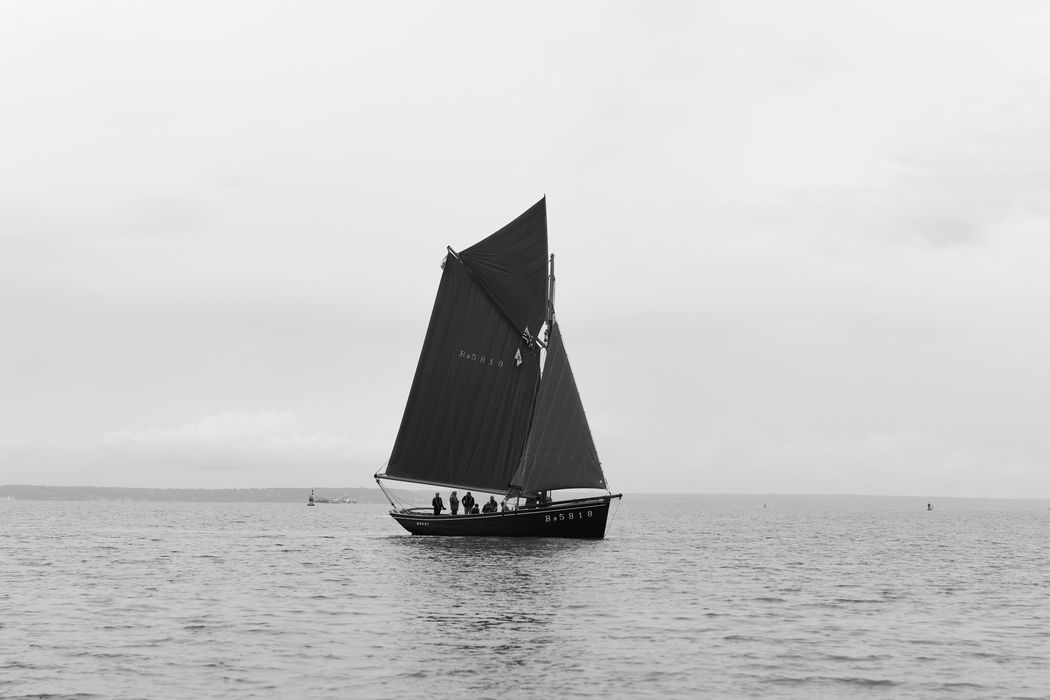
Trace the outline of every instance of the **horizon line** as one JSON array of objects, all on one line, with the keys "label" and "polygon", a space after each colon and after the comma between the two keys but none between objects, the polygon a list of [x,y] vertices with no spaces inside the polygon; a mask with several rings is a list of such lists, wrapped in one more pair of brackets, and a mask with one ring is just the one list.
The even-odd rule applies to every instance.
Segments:
[{"label": "horizon line", "polygon": [[[1050,496],[965,496],[922,495],[848,492],[828,493],[801,492],[797,493],[767,492],[698,491],[694,492],[660,491],[622,491],[624,495],[673,497],[704,496],[791,497],[887,498],[912,498],[920,500],[945,499],[1037,501],[1049,501]],[[370,490],[381,491],[378,486],[333,486],[319,487],[281,486],[229,487],[189,487],[107,486],[88,485],[84,484],[68,485],[11,483],[0,485],[0,490],[8,488],[77,489],[112,489],[154,491],[231,491],[296,490],[310,491],[325,490],[335,491],[358,490]],[[416,490],[412,488],[400,488],[397,490]],[[421,486],[419,490],[430,490]],[[485,491],[483,493],[498,493]]]}]

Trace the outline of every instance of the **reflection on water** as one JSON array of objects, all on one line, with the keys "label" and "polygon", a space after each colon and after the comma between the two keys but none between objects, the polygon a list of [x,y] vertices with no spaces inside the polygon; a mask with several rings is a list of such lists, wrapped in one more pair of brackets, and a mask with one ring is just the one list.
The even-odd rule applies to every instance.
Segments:
[{"label": "reflection on water", "polygon": [[[425,641],[419,663],[426,670],[421,678],[464,675],[477,679],[477,688],[504,677],[512,667],[516,674],[542,673],[576,637],[573,625],[556,625],[568,595],[566,586],[587,586],[592,574],[586,573],[588,549],[601,544],[589,540],[476,539],[397,537],[388,540],[393,555],[391,565],[404,574],[393,577],[393,596],[405,602],[397,607],[395,635],[417,635]],[[563,573],[575,567],[580,573],[574,580]]]}]

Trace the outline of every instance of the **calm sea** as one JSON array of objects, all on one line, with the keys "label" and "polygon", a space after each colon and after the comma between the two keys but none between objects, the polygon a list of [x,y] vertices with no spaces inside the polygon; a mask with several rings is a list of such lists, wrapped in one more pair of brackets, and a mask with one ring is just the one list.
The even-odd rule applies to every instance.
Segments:
[{"label": "calm sea", "polygon": [[1050,698],[1050,511],[1013,512],[830,510],[651,499],[626,499],[613,514],[605,541],[481,540],[412,537],[401,531],[381,506],[114,502],[0,502],[0,696],[136,698],[259,697],[432,697],[989,698]]}]

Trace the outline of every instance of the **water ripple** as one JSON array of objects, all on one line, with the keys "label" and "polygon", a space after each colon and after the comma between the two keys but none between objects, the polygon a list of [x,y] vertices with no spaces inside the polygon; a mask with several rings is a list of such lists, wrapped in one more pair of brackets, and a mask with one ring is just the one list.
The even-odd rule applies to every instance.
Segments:
[{"label": "water ripple", "polygon": [[6,697],[330,697],[361,696],[827,698],[849,697],[922,698],[1045,697],[1045,659],[1050,657],[1050,552],[1045,545],[1046,515],[1032,513],[783,512],[704,508],[686,502],[636,509],[627,500],[604,541],[422,539],[401,534],[379,506],[314,509],[272,504],[2,503],[0,509],[0,694]]}]

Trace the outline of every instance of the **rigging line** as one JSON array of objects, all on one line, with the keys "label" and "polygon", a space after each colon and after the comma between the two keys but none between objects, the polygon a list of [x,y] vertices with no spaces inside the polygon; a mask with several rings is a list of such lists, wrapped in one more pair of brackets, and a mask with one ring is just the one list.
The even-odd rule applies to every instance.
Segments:
[{"label": "rigging line", "polygon": [[[518,470],[522,470],[522,477],[519,482],[524,483],[527,475],[531,478],[531,473],[534,469],[529,467],[526,454],[534,429],[540,389],[543,382],[543,373],[539,360],[537,364],[536,379],[527,425],[520,448],[518,452],[517,467],[511,477],[511,483],[507,484],[508,491],[516,486],[513,482]],[[548,281],[546,288],[546,297],[545,320],[547,339],[551,333],[554,321],[553,302],[553,263],[554,257],[552,253],[549,258]],[[550,361],[550,350],[547,343],[543,343],[538,340],[540,329],[537,329],[537,340],[547,352],[546,360]],[[544,225],[546,229],[546,215],[544,211]]]},{"label": "rigging line", "polygon": [[[544,384],[553,397],[562,396],[562,384],[565,380],[565,374],[561,373],[558,377],[549,377]],[[521,482],[526,483],[532,476],[540,465],[541,453],[535,452],[531,465],[526,462]],[[547,435],[547,431],[550,427],[550,420],[546,420],[535,437],[537,444],[543,444],[543,440]],[[545,451],[542,456],[544,463],[544,471],[547,471],[546,467],[549,456]],[[565,345],[563,340],[562,349],[562,354],[565,355]],[[529,426],[529,433],[535,427],[534,423]],[[537,397],[539,398],[540,390],[537,386]],[[551,382],[555,382],[550,386],[546,386]],[[548,354],[547,361],[551,359]],[[563,359],[568,360],[567,356]]]},{"label": "rigging line", "polygon": [[[518,325],[497,297],[480,278],[474,273],[451,247],[447,245],[447,250],[454,259],[461,264],[463,268],[474,282],[478,285],[516,332],[523,337],[525,337],[527,328],[523,330]],[[546,344],[542,342],[539,338],[530,334],[529,336],[534,344],[542,348],[546,348]]]},{"label": "rigging line", "polygon": [[379,477],[379,473],[378,471],[374,477],[380,489],[386,497],[392,508],[393,508],[397,511],[398,507],[394,502],[394,497],[386,490],[381,481]]},{"label": "rigging line", "polygon": [[458,284],[453,284],[452,325],[453,332],[449,334],[449,364],[450,370],[449,377],[451,384],[448,391],[449,397],[449,451],[448,474],[452,476],[454,468],[454,449],[455,439],[454,435],[455,419],[454,415],[455,381],[455,373],[456,363],[452,360],[455,350],[456,324],[456,312],[458,297]]}]

